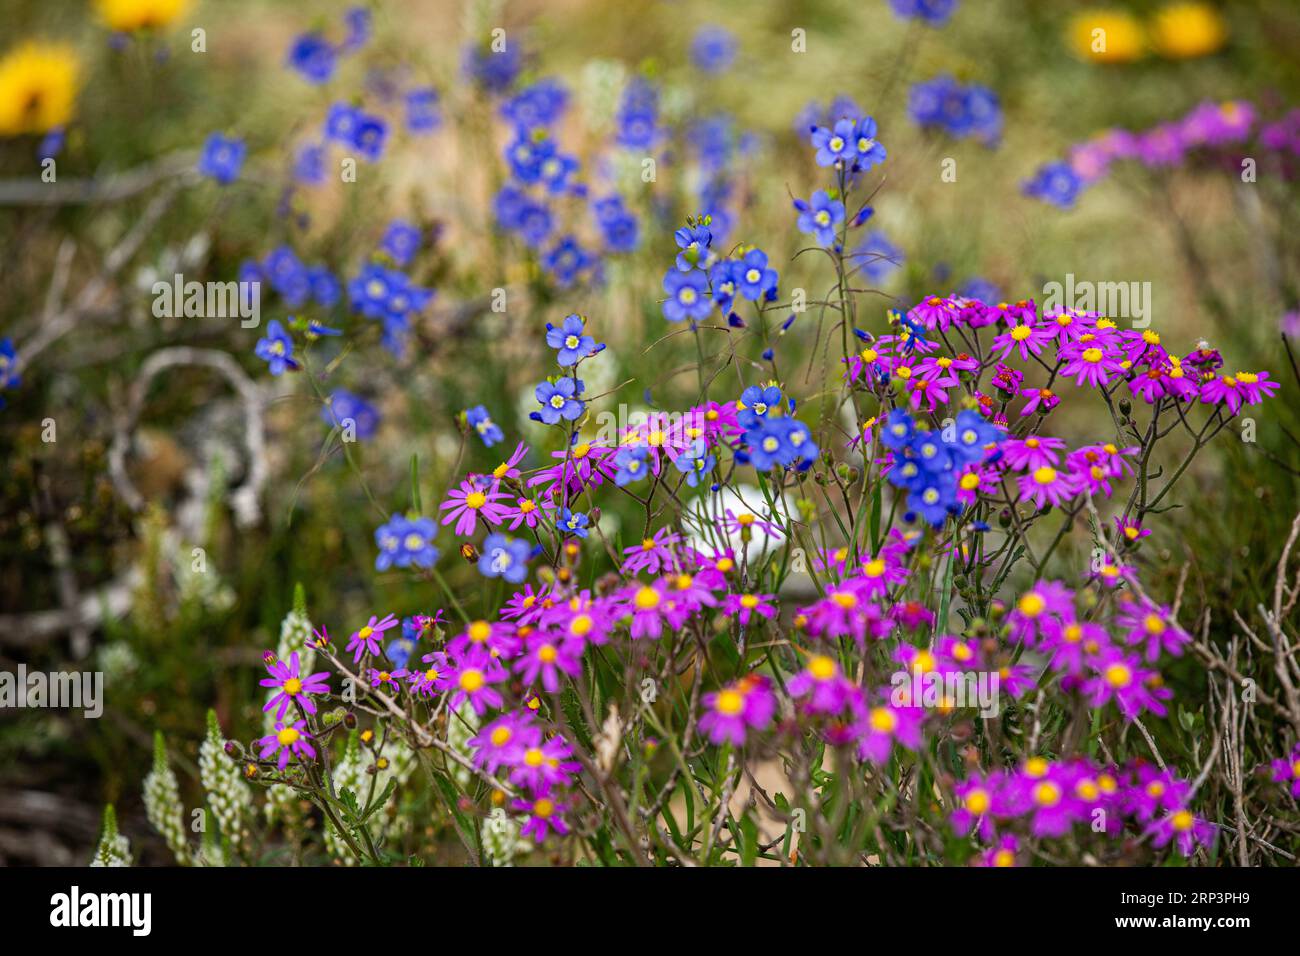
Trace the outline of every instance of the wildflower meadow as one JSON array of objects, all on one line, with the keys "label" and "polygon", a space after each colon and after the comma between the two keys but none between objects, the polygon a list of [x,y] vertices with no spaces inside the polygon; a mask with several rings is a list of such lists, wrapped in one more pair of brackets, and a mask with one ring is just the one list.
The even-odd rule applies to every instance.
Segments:
[{"label": "wildflower meadow", "polygon": [[1286,1],[1083,4],[961,0],[678,3],[190,0],[4,0],[0,70],[0,863],[68,867],[966,868],[961,891],[981,892],[979,868],[1160,870],[1169,890],[1192,869],[1291,868],[1300,854],[1300,247],[1294,230],[1300,163],[1300,10]]}]

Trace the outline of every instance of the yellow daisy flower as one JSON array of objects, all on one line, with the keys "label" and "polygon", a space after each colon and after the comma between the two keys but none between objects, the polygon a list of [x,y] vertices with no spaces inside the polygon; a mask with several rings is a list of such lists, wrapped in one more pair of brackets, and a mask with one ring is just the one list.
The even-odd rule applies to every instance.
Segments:
[{"label": "yellow daisy flower", "polygon": [[190,5],[190,0],[96,0],[100,15],[109,28],[118,32],[132,32],[145,29],[166,27],[182,15]]},{"label": "yellow daisy flower", "polygon": [[66,125],[71,118],[79,85],[80,63],[72,47],[62,44],[31,41],[19,46],[0,60],[0,136],[14,136],[33,133],[42,134],[54,128]]},{"label": "yellow daisy flower", "polygon": [[1127,12],[1114,10],[1098,10],[1079,14],[1071,19],[1068,29],[1068,39],[1076,54],[1083,59],[1107,63],[1133,62],[1144,54],[1144,34],[1140,22]]},{"label": "yellow daisy flower", "polygon": [[1204,3],[1192,2],[1181,2],[1167,5],[1155,14],[1149,28],[1153,45],[1162,56],[1174,59],[1186,59],[1200,57],[1216,52],[1223,46],[1227,36],[1226,23],[1216,9]]}]

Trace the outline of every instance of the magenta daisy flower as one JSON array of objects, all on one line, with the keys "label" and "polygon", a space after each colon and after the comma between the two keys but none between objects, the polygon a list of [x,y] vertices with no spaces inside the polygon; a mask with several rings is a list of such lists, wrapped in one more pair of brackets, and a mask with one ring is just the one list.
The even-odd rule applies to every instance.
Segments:
[{"label": "magenta daisy flower", "polygon": [[482,619],[469,622],[464,630],[453,638],[448,645],[449,652],[456,657],[463,657],[471,647],[484,647],[494,655],[508,660],[518,653],[520,642],[511,623],[491,622]]},{"label": "magenta daisy flower", "polygon": [[1272,771],[1271,778],[1274,782],[1288,786],[1291,796],[1300,798],[1300,744],[1292,749],[1290,756],[1276,759],[1271,762],[1270,767]]},{"label": "magenta daisy flower", "polygon": [[676,569],[676,560],[672,548],[682,539],[669,528],[665,526],[657,531],[652,538],[645,538],[638,544],[624,550],[623,554],[627,556],[622,565],[622,573],[629,576],[636,574],[644,570],[652,575]]},{"label": "magenta daisy flower", "polygon": [[526,685],[533,686],[540,680],[543,688],[549,693],[559,693],[561,683],[560,674],[566,674],[573,678],[579,677],[582,672],[581,657],[582,641],[564,641],[554,634],[543,631],[527,634],[523,653],[513,666],[514,672],[520,675]]},{"label": "magenta daisy flower", "polygon": [[1023,439],[1008,439],[1000,443],[999,448],[1002,453],[1002,462],[1010,469],[1016,471],[1025,471],[1047,466],[1055,466],[1059,460],[1058,452],[1065,448],[1065,442],[1057,438],[1031,435]]},{"label": "magenta daisy flower", "polygon": [[1061,369],[1062,378],[1075,378],[1076,385],[1088,385],[1095,388],[1106,387],[1115,376],[1122,374],[1123,369],[1118,357],[1121,353],[1099,342],[1086,343],[1081,341],[1060,349],[1060,357],[1066,362]]},{"label": "magenta daisy flower", "polygon": [[1044,464],[1019,478],[1019,501],[1032,501],[1036,507],[1041,509],[1048,504],[1058,507],[1073,499],[1077,493],[1077,487],[1073,476]]},{"label": "magenta daisy flower", "polygon": [[304,719],[288,724],[278,720],[275,726],[275,732],[259,739],[256,744],[261,747],[260,758],[266,760],[278,752],[277,768],[281,770],[285,769],[291,757],[295,756],[300,760],[316,758],[316,752],[309,742],[310,738]]},{"label": "magenta daisy flower", "polygon": [[547,595],[551,592],[549,586],[544,586],[535,592],[531,584],[525,584],[523,592],[515,592],[502,610],[500,615],[503,619],[516,621],[520,627],[535,622],[549,606]]},{"label": "magenta daisy flower", "polygon": [[553,501],[544,499],[540,502],[532,498],[526,497],[518,497],[515,505],[505,509],[504,519],[510,522],[508,526],[509,530],[517,530],[522,524],[531,529],[536,529],[543,516],[545,510],[554,510],[557,506]]},{"label": "magenta daisy flower", "polygon": [[533,838],[537,844],[542,844],[551,832],[561,835],[568,834],[568,828],[563,819],[563,813],[567,808],[565,803],[558,802],[546,794],[542,794],[530,799],[516,799],[511,803],[514,808],[529,814],[527,821],[521,829],[521,834]]},{"label": "magenta daisy flower", "polygon": [[544,792],[553,787],[570,783],[581,769],[581,764],[570,759],[573,755],[572,747],[560,735],[553,735],[544,741],[538,740],[531,741],[521,754],[518,762],[513,765],[509,781],[518,786],[524,786],[535,792]]},{"label": "magenta daisy flower", "polygon": [[455,686],[455,671],[446,654],[438,650],[422,657],[422,662],[427,666],[423,669],[414,669],[407,678],[416,694],[423,697],[431,696],[435,692],[444,692]]},{"label": "magenta daisy flower", "polygon": [[1022,417],[1027,417],[1037,412],[1045,415],[1051,411],[1060,404],[1060,397],[1048,388],[1027,388],[1019,391],[1019,395],[1030,399],[1023,407],[1020,413]]},{"label": "magenta daisy flower", "polygon": [[478,715],[482,715],[489,707],[500,708],[504,702],[502,695],[493,685],[504,681],[509,677],[501,663],[483,646],[475,645],[468,648],[463,657],[457,658],[448,675],[453,680],[456,691],[450,703],[454,710],[467,700]]},{"label": "magenta daisy flower", "polygon": [[371,686],[377,689],[381,688],[392,693],[399,693],[401,689],[400,681],[409,675],[409,671],[404,668],[391,671],[371,668]]},{"label": "magenta daisy flower", "polygon": [[663,630],[665,595],[665,583],[660,580],[648,585],[634,585],[623,592],[621,597],[631,615],[630,635],[633,639],[644,638],[659,638]]},{"label": "magenta daisy flower", "polygon": [[700,719],[699,728],[715,744],[731,743],[736,746],[744,746],[747,730],[763,731],[770,725],[775,711],[776,703],[768,678],[757,675],[749,675],[724,687],[718,691],[704,695],[703,702],[706,712]]},{"label": "magenta daisy flower", "polygon": [[320,672],[305,676],[300,674],[299,653],[293,652],[288,663],[272,659],[267,661],[266,665],[270,677],[259,682],[262,687],[277,688],[277,692],[271,697],[263,708],[264,713],[275,708],[275,719],[283,721],[287,708],[298,702],[307,714],[316,714],[317,708],[310,695],[329,694],[328,672]]},{"label": "magenta daisy flower", "polygon": [[1184,857],[1191,857],[1198,846],[1212,847],[1217,836],[1217,827],[1198,817],[1185,808],[1181,808],[1157,820],[1148,831],[1152,836],[1152,845],[1157,848],[1165,846],[1172,841]]},{"label": "magenta daisy flower", "polygon": [[446,500],[440,505],[440,510],[448,511],[440,523],[445,526],[455,521],[455,533],[461,536],[472,534],[479,516],[489,525],[499,525],[511,513],[507,507],[495,503],[506,495],[499,490],[499,486],[495,481],[485,490],[473,481],[466,479],[461,482],[459,487],[448,491]]},{"label": "magenta daisy flower", "polygon": [[354,651],[354,664],[359,663],[364,655],[378,656],[381,651],[381,639],[384,632],[399,625],[400,621],[394,614],[390,613],[381,620],[375,616],[371,616],[367,624],[352,635],[344,651]]},{"label": "magenta daisy flower", "polygon": [[1037,356],[1041,354],[1046,344],[1055,339],[1051,329],[1040,328],[1030,322],[1021,321],[1011,325],[1007,331],[995,337],[991,347],[991,352],[999,352],[998,358],[1006,360],[1012,353],[1017,353],[1022,361],[1028,361],[1031,355]]},{"label": "magenta daisy flower", "polygon": [[883,704],[872,708],[862,715],[854,729],[858,737],[858,754],[860,758],[882,766],[887,762],[895,742],[913,752],[921,745],[921,727],[924,717],[924,710],[919,707],[898,707],[891,704]]},{"label": "magenta daisy flower", "polygon": [[742,628],[748,626],[752,617],[756,615],[769,620],[776,615],[776,607],[771,602],[775,595],[748,594],[741,594],[731,593],[726,596],[723,603],[722,612],[726,617],[736,616]]},{"label": "magenta daisy flower", "polygon": [[841,713],[855,698],[859,692],[857,685],[843,676],[837,662],[831,657],[824,655],[812,655],[803,670],[788,682],[787,691],[792,698],[809,698],[803,705],[809,713],[832,715]]},{"label": "magenta daisy flower", "polygon": [[1158,716],[1164,716],[1166,709],[1160,701],[1161,695],[1154,693],[1152,687],[1159,687],[1159,674],[1143,668],[1138,657],[1112,647],[1104,650],[1094,663],[1095,675],[1083,683],[1081,688],[1091,707],[1102,707],[1113,700],[1123,716],[1131,721],[1145,711],[1150,711]]},{"label": "magenta daisy flower", "polygon": [[493,774],[503,765],[512,767],[519,764],[527,748],[541,741],[541,730],[533,724],[534,716],[526,710],[521,712],[508,713],[483,726],[476,735],[469,739],[468,744],[473,750],[473,764]]},{"label": "magenta daisy flower", "polygon": [[1115,621],[1116,626],[1124,630],[1127,642],[1134,645],[1145,645],[1145,658],[1147,662],[1155,662],[1163,651],[1173,656],[1181,656],[1184,647],[1191,643],[1191,637],[1173,621],[1171,609],[1165,606],[1156,606],[1132,599],[1125,602]]}]

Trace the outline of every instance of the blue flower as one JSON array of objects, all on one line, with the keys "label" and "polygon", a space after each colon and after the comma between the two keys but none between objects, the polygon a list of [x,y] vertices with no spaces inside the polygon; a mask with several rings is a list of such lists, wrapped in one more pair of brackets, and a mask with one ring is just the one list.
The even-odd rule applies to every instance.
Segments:
[{"label": "blue flower", "polygon": [[346,35],[341,47],[344,51],[352,52],[363,46],[369,39],[371,35],[371,15],[369,10],[361,6],[354,6],[345,11],[344,20]]},{"label": "blue flower", "polygon": [[589,516],[584,513],[571,511],[568,507],[562,509],[557,524],[561,533],[585,539],[588,535]]},{"label": "blue flower", "polygon": [[381,117],[364,113],[359,116],[352,144],[362,158],[372,162],[377,161],[382,155],[388,137],[388,126]]},{"label": "blue flower", "polygon": [[462,65],[465,76],[488,91],[495,93],[504,92],[513,84],[523,65],[522,55],[518,43],[507,42],[502,50],[496,51],[486,47],[471,46],[466,49]]},{"label": "blue flower", "polygon": [[307,338],[310,340],[325,336],[329,336],[333,337],[342,335],[341,330],[326,326],[318,321],[313,320],[308,323]]},{"label": "blue flower", "polygon": [[325,167],[326,151],[322,144],[309,143],[302,146],[297,153],[294,166],[294,176],[297,181],[305,185],[321,185],[326,179]]},{"label": "blue flower", "polygon": [[474,428],[486,447],[491,447],[504,439],[504,433],[492,420],[489,413],[482,404],[466,410],[466,422]]},{"label": "blue flower", "polygon": [[746,299],[753,301],[763,298],[774,299],[776,295],[778,275],[774,269],[768,268],[768,257],[761,249],[750,249],[743,257],[736,275],[740,294]]},{"label": "blue flower", "polygon": [[837,238],[835,228],[845,220],[845,204],[837,199],[832,199],[825,190],[818,190],[813,195],[811,201],[794,200],[794,206],[800,213],[797,224],[800,231],[814,236],[819,244],[829,247],[835,245]]},{"label": "blue flower", "polygon": [[439,109],[439,94],[431,87],[423,87],[410,90],[405,96],[405,121],[408,131],[418,134],[431,132],[439,127],[442,121]]},{"label": "blue flower", "polygon": [[681,250],[676,259],[676,267],[679,271],[688,272],[706,266],[713,233],[703,223],[691,223],[675,231],[674,236],[677,245]]},{"label": "blue flower", "polygon": [[197,167],[200,174],[211,178],[224,185],[237,180],[246,156],[246,145],[241,139],[223,136],[219,133],[212,133],[205,142]]},{"label": "blue flower", "polygon": [[568,93],[559,81],[548,78],[539,80],[505,101],[500,108],[500,115],[518,128],[525,130],[551,126],[561,117],[568,104]]},{"label": "blue flower", "polygon": [[517,188],[506,186],[497,193],[493,203],[494,215],[503,229],[519,233],[526,244],[535,249],[549,236],[553,226],[553,220],[549,209],[545,204],[537,202]]},{"label": "blue flower", "polygon": [[987,145],[995,145],[1001,134],[1003,118],[998,98],[992,90],[978,85],[964,86],[948,75],[940,75],[927,82],[913,84],[909,96],[909,112],[914,120],[923,127],[939,127],[955,137],[975,136]]},{"label": "blue flower", "polygon": [[645,446],[625,446],[618,451],[614,458],[614,464],[617,469],[614,478],[616,485],[623,487],[634,481],[638,481],[644,478],[648,472],[647,464],[648,450]]},{"label": "blue flower", "polygon": [[922,470],[930,474],[952,471],[956,463],[948,445],[939,434],[929,431],[917,431],[914,435],[910,447],[914,459]]},{"label": "blue flower", "polygon": [[910,457],[903,457],[897,460],[887,474],[887,479],[891,484],[909,490],[928,479],[929,473],[923,471],[915,460]]},{"label": "blue flower", "polygon": [[685,319],[700,320],[707,318],[712,308],[712,303],[708,296],[708,281],[703,271],[697,270],[686,273],[680,272],[673,268],[664,275],[663,288],[669,297],[663,303],[662,310],[666,319],[671,322],[679,322]]},{"label": "blue flower", "polygon": [[744,438],[750,461],[758,471],[765,472],[774,467],[787,465],[794,458],[794,450],[787,440],[787,430],[782,419],[761,419],[755,427],[746,432]]},{"label": "blue flower", "polygon": [[775,385],[760,386],[755,385],[747,387],[742,393],[737,408],[737,418],[740,425],[748,429],[758,427],[760,422],[768,417],[781,405],[783,398],[780,388]]},{"label": "blue flower", "polygon": [[810,430],[807,425],[792,418],[784,418],[786,431],[785,440],[793,453],[793,461],[788,464],[796,464],[800,470],[810,467],[817,459],[820,453],[819,447],[814,441]]},{"label": "blue flower", "polygon": [[963,297],[975,299],[988,303],[1001,301],[1003,297],[1001,290],[996,284],[980,276],[972,276],[959,288],[958,293]]},{"label": "blue flower", "polygon": [[325,137],[340,143],[349,145],[354,142],[361,115],[360,111],[348,103],[340,101],[333,104],[327,112],[324,128]]},{"label": "blue flower", "polygon": [[493,533],[486,537],[478,563],[479,572],[490,579],[500,577],[513,584],[522,583],[528,572],[527,564],[531,551],[529,544],[522,540],[511,539],[501,533]]},{"label": "blue flower", "polygon": [[971,133],[986,144],[991,145],[995,144],[1001,135],[1003,119],[999,98],[990,88],[971,84],[966,89],[966,108]]},{"label": "blue flower", "polygon": [[582,416],[586,404],[578,397],[581,393],[581,381],[568,378],[561,378],[554,382],[546,381],[538,384],[535,390],[535,396],[542,408],[540,412],[531,413],[547,425],[557,424],[560,420],[573,421]]},{"label": "blue flower", "polygon": [[575,281],[580,273],[596,264],[595,258],[581,247],[574,236],[567,235],[560,238],[555,245],[544,254],[541,264],[544,269],[551,274],[559,286],[568,287]]},{"label": "blue flower", "polygon": [[731,64],[735,57],[737,46],[734,36],[727,30],[719,26],[703,26],[696,32],[691,45],[691,57],[696,66],[705,72],[715,74],[725,71]]},{"label": "blue flower", "polygon": [[307,33],[297,37],[289,49],[288,64],[310,82],[317,85],[327,82],[333,74],[336,64],[336,54],[334,49],[323,37],[316,33]]},{"label": "blue flower", "polygon": [[327,425],[345,427],[350,423],[358,440],[365,441],[373,437],[380,419],[379,413],[371,404],[352,392],[341,388],[333,391],[326,406],[322,408],[322,418]]},{"label": "blue flower", "polygon": [[943,441],[948,443],[953,457],[962,463],[971,464],[979,462],[984,456],[987,445],[1001,441],[1007,436],[1004,431],[988,423],[982,416],[971,410],[963,410],[958,413],[952,426],[943,428]]},{"label": "blue flower", "polygon": [[281,297],[290,308],[298,308],[306,303],[311,293],[311,284],[307,269],[291,248],[282,245],[269,253],[263,264],[265,274],[272,287]]},{"label": "blue flower", "polygon": [[550,347],[558,350],[557,363],[562,367],[572,366],[592,353],[596,345],[594,338],[585,333],[585,323],[579,315],[571,314],[565,318],[558,328],[547,323],[546,343]]},{"label": "blue flower", "polygon": [[956,8],[957,0],[891,0],[891,7],[897,16],[907,19],[919,19],[934,27],[943,26]]},{"label": "blue flower", "polygon": [[338,301],[341,295],[341,289],[339,281],[328,268],[321,266],[306,269],[306,276],[309,284],[311,297],[320,305],[325,308],[332,308]]},{"label": "blue flower", "polygon": [[899,452],[909,444],[915,432],[915,426],[911,415],[903,409],[896,408],[891,410],[880,432],[881,441],[884,446],[894,452]]},{"label": "blue flower", "polygon": [[585,187],[571,182],[572,176],[580,169],[580,164],[576,157],[556,151],[542,159],[539,169],[540,181],[544,184],[551,195],[559,195],[569,191],[580,195],[585,192]]},{"label": "blue flower", "polygon": [[66,143],[66,131],[64,127],[55,127],[46,134],[38,145],[37,150],[37,158],[41,161],[57,157],[62,151]]},{"label": "blue flower", "polygon": [[958,513],[962,506],[956,499],[957,481],[955,474],[950,471],[938,473],[927,473],[909,489],[907,504],[910,511],[917,513],[936,528],[941,526],[948,515]]},{"label": "blue flower", "polygon": [[402,220],[394,220],[388,225],[380,244],[381,250],[387,254],[398,264],[404,266],[408,264],[420,247],[421,233],[419,229]]},{"label": "blue flower", "polygon": [[713,265],[709,273],[709,278],[713,293],[714,303],[724,316],[730,312],[739,287],[738,275],[742,267],[740,263],[734,260],[723,260]]},{"label": "blue flower", "polygon": [[843,163],[851,163],[856,154],[856,125],[852,119],[845,118],[837,120],[832,128],[817,126],[811,130],[811,144],[816,149],[815,160],[818,165],[825,167]]},{"label": "blue flower", "polygon": [[419,630],[414,625],[408,630],[408,622],[414,619],[407,619],[402,622],[402,634],[391,641],[385,648],[385,653],[389,660],[398,668],[406,667],[417,645]]},{"label": "blue flower", "polygon": [[1035,173],[1034,177],[1023,184],[1023,190],[1025,194],[1061,208],[1070,208],[1074,205],[1083,186],[1082,180],[1068,163],[1058,161],[1044,165]]},{"label": "blue flower", "polygon": [[255,355],[267,362],[270,373],[274,376],[279,376],[287,370],[295,370],[299,367],[292,357],[294,345],[292,340],[278,320],[271,320],[267,326],[267,335],[256,343]]},{"label": "blue flower", "polygon": [[623,253],[635,251],[639,243],[639,224],[636,216],[627,210],[620,196],[616,195],[592,202],[592,210],[596,221],[602,232],[606,246],[613,252]]},{"label": "blue flower", "polygon": [[[17,371],[18,365],[17,354],[11,338],[0,339],[0,391],[8,390],[16,388],[22,383]],[[5,407],[5,400],[0,396],[0,410]]]},{"label": "blue flower", "polygon": [[883,162],[886,157],[886,151],[876,138],[878,134],[877,125],[873,117],[867,116],[859,120],[853,129],[854,170],[865,171]]},{"label": "blue flower", "polygon": [[637,76],[626,87],[616,119],[618,126],[616,140],[619,145],[631,148],[650,148],[660,135],[657,124],[658,112],[658,93],[647,81]]},{"label": "blue flower", "polygon": [[693,442],[689,450],[682,453],[674,461],[674,465],[684,474],[684,479],[689,486],[696,487],[713,469],[716,464],[716,457],[708,452],[705,442],[697,438]]},{"label": "blue flower", "polygon": [[866,235],[856,249],[853,256],[857,261],[862,272],[872,283],[878,284],[883,282],[895,271],[900,268],[904,260],[903,252],[888,239],[882,231],[874,230]]},{"label": "blue flower", "polygon": [[393,514],[388,522],[376,529],[374,535],[379,551],[376,561],[376,570],[385,571],[394,566],[404,568],[413,565],[423,568],[430,568],[438,561],[439,551],[433,544],[437,529],[434,519],[423,517],[409,519],[399,514]]}]

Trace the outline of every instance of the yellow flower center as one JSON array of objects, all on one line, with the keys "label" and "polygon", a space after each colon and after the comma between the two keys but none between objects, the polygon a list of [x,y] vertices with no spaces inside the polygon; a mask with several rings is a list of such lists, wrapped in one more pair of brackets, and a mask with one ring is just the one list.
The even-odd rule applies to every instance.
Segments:
[{"label": "yellow flower center", "polygon": [[727,716],[736,716],[743,710],[744,698],[739,692],[730,689],[719,692],[715,704],[715,709],[720,713]]},{"label": "yellow flower center", "polygon": [[833,659],[821,655],[810,658],[807,667],[808,672],[816,681],[825,681],[830,679],[835,675],[837,667]]}]

